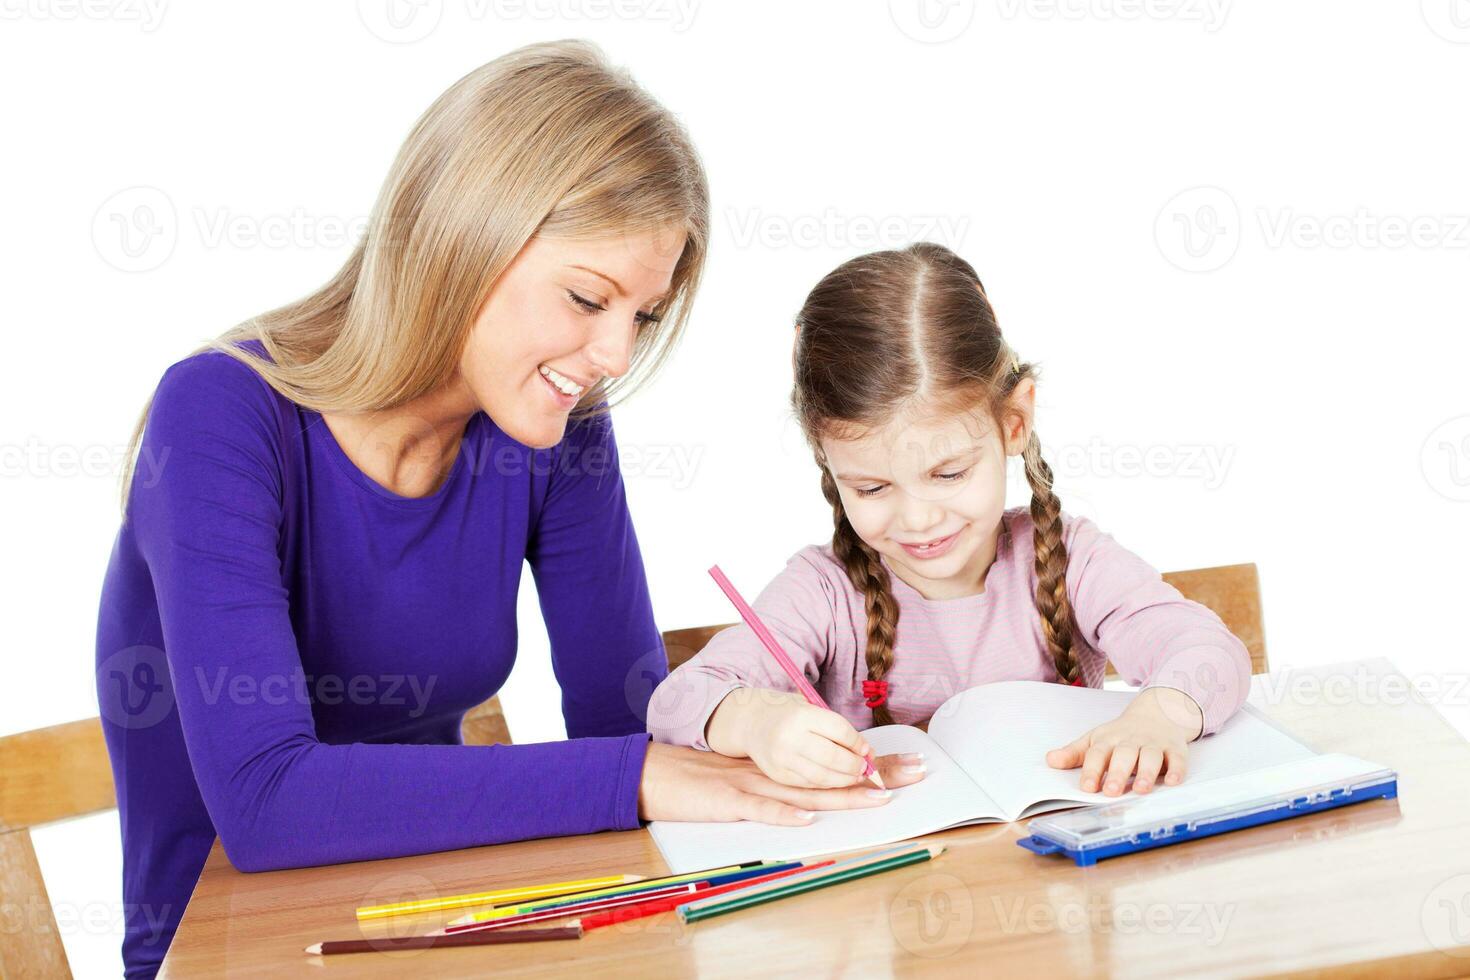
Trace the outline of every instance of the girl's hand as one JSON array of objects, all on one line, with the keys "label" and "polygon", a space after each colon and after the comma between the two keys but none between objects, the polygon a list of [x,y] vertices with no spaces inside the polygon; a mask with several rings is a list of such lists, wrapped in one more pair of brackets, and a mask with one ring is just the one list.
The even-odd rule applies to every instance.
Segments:
[{"label": "girl's hand", "polygon": [[1165,784],[1174,786],[1185,778],[1187,767],[1187,744],[1200,734],[1203,724],[1202,712],[1192,697],[1176,689],[1156,687],[1141,691],[1118,718],[1091,730],[1066,746],[1048,751],[1045,761],[1054,768],[1068,769],[1082,765],[1081,790],[1088,792],[1100,791],[1109,796],[1122,795],[1136,767],[1133,789],[1140,794],[1149,793],[1163,768]]},{"label": "girl's hand", "polygon": [[[841,788],[867,782],[862,774],[871,747],[848,721],[834,712],[811,705],[799,694],[765,689],[740,688],[729,693],[711,716],[705,738],[713,751],[733,757],[748,757],[771,779],[790,786],[813,788]],[[924,778],[921,756],[888,756],[874,761],[886,787],[904,786]]]},{"label": "girl's hand", "polygon": [[[709,822],[748,820],[784,826],[809,826],[818,811],[876,807],[887,803],[891,794],[862,786],[820,789],[786,786],[764,775],[751,760],[730,758],[717,753],[653,742],[648,745],[639,792],[638,806],[640,819]],[[899,756],[892,756],[879,760],[879,767],[890,786],[901,781]],[[922,777],[909,776],[908,783]]]}]

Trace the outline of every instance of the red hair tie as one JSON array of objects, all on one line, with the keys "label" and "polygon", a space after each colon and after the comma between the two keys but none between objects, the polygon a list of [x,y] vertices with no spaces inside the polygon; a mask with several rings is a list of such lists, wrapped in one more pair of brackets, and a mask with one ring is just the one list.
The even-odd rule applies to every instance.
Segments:
[{"label": "red hair tie", "polygon": [[1078,678],[1072,682],[1070,682],[1070,686],[1087,686],[1084,678],[1079,674]]},{"label": "red hair tie", "polygon": [[862,690],[866,706],[871,709],[876,709],[886,703],[888,687],[887,682],[882,680],[865,680],[862,684]]}]

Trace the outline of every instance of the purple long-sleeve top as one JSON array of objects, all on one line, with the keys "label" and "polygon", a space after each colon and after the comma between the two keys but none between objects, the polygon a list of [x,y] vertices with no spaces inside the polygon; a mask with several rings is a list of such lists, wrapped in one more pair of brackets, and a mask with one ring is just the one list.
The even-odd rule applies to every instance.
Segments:
[{"label": "purple long-sleeve top", "polygon": [[[647,698],[667,671],[606,415],[572,424],[557,447],[535,451],[513,441],[482,412],[469,419],[453,469],[438,491],[419,499],[395,495],[364,475],[343,452],[319,414],[277,395],[252,369],[222,353],[209,351],[172,365],[157,385],[125,519],[113,549],[102,592],[97,637],[98,696],[116,784],[123,836],[126,976],[147,978],[157,971],[216,834],[235,868],[257,871],[391,857],[522,839],[636,827]],[[526,561],[535,577],[570,741],[513,746],[465,746],[459,742],[463,714],[498,691],[516,659],[516,595]]]}]

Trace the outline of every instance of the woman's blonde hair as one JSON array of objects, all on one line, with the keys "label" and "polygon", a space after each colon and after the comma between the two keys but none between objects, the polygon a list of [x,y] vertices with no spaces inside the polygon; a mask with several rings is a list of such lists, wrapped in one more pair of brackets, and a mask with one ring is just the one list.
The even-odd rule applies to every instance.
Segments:
[{"label": "woman's blonde hair", "polygon": [[[1037,377],[1036,365],[1020,361],[1003,337],[978,275],[971,265],[940,244],[919,243],[902,250],[871,253],[846,262],[822,279],[808,296],[798,317],[793,408],[821,468],[822,490],[834,514],[833,550],[865,602],[867,633],[865,656],[870,681],[882,681],[891,667],[900,611],[879,553],[859,537],[848,520],[835,481],[819,448],[824,436],[882,427],[917,399],[958,411],[982,410],[999,427],[1016,408],[1011,398],[1020,382]],[[1053,477],[1033,427],[1022,453],[1030,487],[1038,608],[1048,648],[1059,676],[1069,684],[1081,675],[1074,647],[1073,616],[1065,585],[1067,555],[1062,537],[1061,504],[1052,488]],[[877,725],[893,723],[888,707],[881,703],[872,709]]]},{"label": "woman's blonde hair", "polygon": [[[702,165],[681,123],[588,41],[558,41],[519,48],[468,73],[440,96],[418,120],[396,157],[369,219],[365,235],[332,280],[308,296],[244,322],[195,351],[219,350],[249,366],[283,397],[314,411],[355,412],[391,408],[434,390],[452,377],[474,319],[499,277],[529,240],[537,234],[575,238],[657,235],[666,241],[686,236],[667,298],[659,304],[660,321],[638,331],[626,376],[594,384],[583,396],[573,416],[585,416],[637,387],[663,364],[683,329],[705,259],[708,239],[708,189]],[[146,406],[132,434],[121,486],[124,514],[136,456],[149,411]],[[261,358],[239,344],[258,339],[270,359]]]}]

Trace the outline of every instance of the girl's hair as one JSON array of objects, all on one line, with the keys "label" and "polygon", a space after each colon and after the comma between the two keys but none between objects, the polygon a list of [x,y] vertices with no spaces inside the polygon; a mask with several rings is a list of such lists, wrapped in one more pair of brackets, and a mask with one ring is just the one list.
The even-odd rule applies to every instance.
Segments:
[{"label": "girl's hair", "polygon": [[[663,364],[682,331],[704,263],[708,239],[708,188],[702,165],[681,123],[589,42],[562,41],[529,45],[487,63],[455,82],[422,114],[400,149],[370,215],[366,233],[333,279],[304,298],[247,320],[195,351],[219,350],[251,367],[275,390],[294,403],[318,411],[360,412],[394,407],[435,389],[451,378],[476,315],[502,272],[535,234],[583,239],[654,234],[663,242],[688,236],[674,269],[669,296],[659,304],[663,321],[639,330],[623,381],[604,379],[584,393],[573,417],[593,415],[602,403],[636,388]],[[148,414],[146,405],[132,433],[122,485],[124,515],[134,462]],[[239,346],[251,338],[262,343],[269,360]]]},{"label": "girl's hair", "polygon": [[[855,587],[864,595],[867,618],[866,658],[869,681],[881,681],[892,666],[899,609],[879,554],[859,537],[847,519],[834,478],[820,449],[821,439],[883,427],[908,406],[924,403],[944,411],[985,411],[999,428],[1013,409],[1009,398],[1022,380],[1038,376],[1034,364],[1019,362],[1004,339],[975,269],[944,246],[920,242],[902,250],[875,252],[848,261],[823,278],[808,296],[798,316],[793,407],[822,471],[822,490],[834,513],[833,549]],[[1065,586],[1066,554],[1063,542],[1060,502],[1052,489],[1052,474],[1033,430],[1024,449],[1025,472],[1032,491],[1030,509],[1034,524],[1035,565],[1039,580],[1036,599],[1048,647],[1060,677],[1069,684],[1080,675],[1073,648],[1072,613]],[[885,703],[873,709],[876,724],[893,722]]]}]

